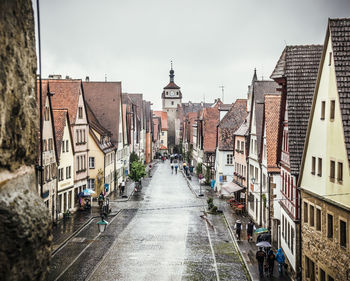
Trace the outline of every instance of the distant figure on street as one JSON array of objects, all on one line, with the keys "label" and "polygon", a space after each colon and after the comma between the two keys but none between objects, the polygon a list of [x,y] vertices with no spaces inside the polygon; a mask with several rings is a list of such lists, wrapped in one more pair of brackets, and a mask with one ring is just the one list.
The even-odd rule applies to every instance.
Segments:
[{"label": "distant figure on street", "polygon": [[281,248],[279,248],[276,255],[276,260],[278,263],[278,265],[279,275],[283,275],[283,267],[285,262],[285,258]]},{"label": "distant figure on street", "polygon": [[240,240],[241,231],[242,227],[242,224],[240,220],[238,219],[236,222],[234,227],[236,230],[237,239]]},{"label": "distant figure on street", "polygon": [[269,272],[269,276],[272,277],[273,275],[274,268],[275,256],[272,250],[271,249],[268,253],[267,259],[268,263]]},{"label": "distant figure on street", "polygon": [[188,166],[186,165],[185,164],[184,168],[186,176],[188,176]]},{"label": "distant figure on street", "polygon": [[263,251],[262,247],[259,247],[259,249],[256,254],[256,258],[258,262],[259,273],[260,277],[263,277],[263,271],[264,267],[263,266],[266,255],[267,254]]},{"label": "distant figure on street", "polygon": [[125,182],[126,181],[122,180],[121,185],[121,195],[123,195],[125,190]]},{"label": "distant figure on street", "polygon": [[252,220],[250,220],[246,227],[247,233],[248,242],[250,242],[252,239],[253,235],[253,231],[256,229],[254,223],[253,224]]},{"label": "distant figure on street", "polygon": [[175,163],[175,174],[177,174],[178,167],[178,163]]},{"label": "distant figure on street", "polygon": [[104,200],[104,196],[102,190],[98,198],[98,203],[100,208],[102,208],[102,207]]},{"label": "distant figure on street", "polygon": [[190,165],[189,169],[191,176],[193,175],[194,167],[193,165]]},{"label": "distant figure on street", "polygon": [[171,172],[173,175],[174,166],[173,162],[172,164],[171,162]]}]

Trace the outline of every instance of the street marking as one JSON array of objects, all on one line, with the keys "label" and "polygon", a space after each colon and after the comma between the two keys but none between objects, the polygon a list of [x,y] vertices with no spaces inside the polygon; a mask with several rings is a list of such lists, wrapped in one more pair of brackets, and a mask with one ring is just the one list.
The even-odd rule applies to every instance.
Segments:
[{"label": "street marking", "polygon": [[[66,268],[65,270],[61,272],[61,273],[57,278],[56,276],[55,281],[57,280],[70,268],[78,259],[93,243],[89,243],[79,254]],[[109,223],[112,223],[117,216],[118,218],[118,216],[122,211],[120,212],[112,219],[111,220]],[[96,240],[103,232],[101,232],[92,240]]]},{"label": "street marking", "polygon": [[216,274],[217,280],[220,281],[220,279],[218,271],[217,264],[214,251],[211,240],[208,226],[207,222],[205,223],[208,236],[209,242],[211,249],[214,262],[214,266]]}]

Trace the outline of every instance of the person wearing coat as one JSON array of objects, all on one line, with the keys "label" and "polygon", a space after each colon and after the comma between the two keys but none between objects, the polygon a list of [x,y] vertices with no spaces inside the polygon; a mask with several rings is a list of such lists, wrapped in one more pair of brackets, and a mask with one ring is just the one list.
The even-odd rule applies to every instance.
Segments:
[{"label": "person wearing coat", "polygon": [[283,273],[283,268],[285,261],[285,257],[283,253],[281,248],[279,248],[276,255],[276,260],[278,263],[279,276],[280,275],[284,274]]}]

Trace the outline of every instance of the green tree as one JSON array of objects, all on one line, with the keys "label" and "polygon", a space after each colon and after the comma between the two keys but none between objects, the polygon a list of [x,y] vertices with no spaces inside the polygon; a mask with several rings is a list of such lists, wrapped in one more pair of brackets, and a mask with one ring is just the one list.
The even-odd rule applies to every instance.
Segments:
[{"label": "green tree", "polygon": [[139,161],[139,159],[138,155],[134,152],[133,151],[130,155],[129,160],[130,165],[133,163],[131,162],[138,161]]},{"label": "green tree", "polygon": [[141,161],[133,161],[131,164],[131,168],[129,176],[130,178],[131,179],[136,182],[139,182],[143,176],[144,177],[146,175],[145,168],[146,168],[145,165],[143,165]]},{"label": "green tree", "polygon": [[196,174],[198,175],[202,173],[202,164],[203,163],[199,162],[196,167]]},{"label": "green tree", "polygon": [[205,167],[205,176],[206,184],[210,184],[211,174],[210,167]]}]

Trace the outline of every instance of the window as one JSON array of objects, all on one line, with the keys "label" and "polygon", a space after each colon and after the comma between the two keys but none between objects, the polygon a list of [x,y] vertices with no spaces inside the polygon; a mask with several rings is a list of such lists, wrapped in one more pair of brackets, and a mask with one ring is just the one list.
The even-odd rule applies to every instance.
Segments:
[{"label": "window", "polygon": [[331,66],[332,62],[332,52],[329,52],[329,66]]},{"label": "window", "polygon": [[77,156],[76,159],[77,167],[77,171],[80,171],[80,156]]},{"label": "window", "polygon": [[315,175],[315,174],[316,166],[315,168],[316,164],[316,158],[314,157],[312,157],[312,163],[311,174]]},{"label": "window", "polygon": [[78,118],[81,119],[83,118],[83,112],[82,107],[79,107],[78,110]]},{"label": "window", "polygon": [[66,140],[66,152],[69,152],[69,147],[68,140]]},{"label": "window", "polygon": [[321,209],[317,208],[316,209],[316,229],[317,231],[321,231]]},{"label": "window", "polygon": [[223,182],[226,182],[227,180],[227,176],[225,175],[222,176]]},{"label": "window", "polygon": [[64,174],[64,169],[62,168],[60,168],[59,171],[59,181],[62,181],[64,179],[64,175],[63,172]]},{"label": "window", "polygon": [[314,227],[314,206],[310,205],[310,226],[313,227]]},{"label": "window", "polygon": [[47,151],[47,140],[43,140],[43,152],[46,151]]},{"label": "window", "polygon": [[308,223],[308,203],[304,202],[304,223]]},{"label": "window", "polygon": [[340,220],[340,244],[341,246],[346,248],[347,242],[347,229],[346,222],[342,220]]},{"label": "window", "polygon": [[232,165],[233,163],[233,155],[232,154],[228,154],[227,157],[227,165]]},{"label": "window", "polygon": [[71,177],[71,166],[67,166],[69,167],[66,167],[66,179],[72,178]]},{"label": "window", "polygon": [[68,208],[71,209],[72,205],[72,191],[69,191],[68,194]]},{"label": "window", "polygon": [[88,188],[94,190],[95,188],[95,179],[88,179]]},{"label": "window", "polygon": [[310,281],[315,281],[315,269],[314,262],[310,260],[307,256],[305,256],[306,272],[306,277],[309,278]]},{"label": "window", "polygon": [[323,101],[321,103],[321,120],[324,120],[325,118],[325,109],[326,103],[327,102]]},{"label": "window", "polygon": [[82,130],[83,136],[83,143],[87,142],[86,141],[85,134],[85,130]]},{"label": "window", "polygon": [[321,177],[322,175],[322,158],[318,158],[318,174],[317,175]]},{"label": "window", "polygon": [[242,141],[241,144],[241,150],[243,154],[244,152],[244,141]]},{"label": "window", "polygon": [[282,214],[282,237],[285,238],[284,224],[284,217]]},{"label": "window", "polygon": [[65,141],[62,141],[62,152],[65,152]]},{"label": "window", "polygon": [[335,100],[332,100],[330,106],[330,119],[331,121],[334,120],[335,112]]},{"label": "window", "polygon": [[328,281],[334,281],[334,278],[328,275]]},{"label": "window", "polygon": [[332,239],[333,237],[333,216],[331,214],[327,214],[327,237]]},{"label": "window", "polygon": [[164,132],[160,132],[162,133],[162,136],[164,136]]},{"label": "window", "polygon": [[174,105],[174,101],[171,101],[171,105]]},{"label": "window", "polygon": [[291,248],[290,248],[293,255],[294,249],[294,229],[295,228],[291,227]]},{"label": "window", "polygon": [[320,268],[320,281],[326,281],[326,275],[324,270]]},{"label": "window", "polygon": [[335,161],[331,160],[330,163],[330,180],[333,181],[334,181],[335,175]]},{"label": "window", "polygon": [[240,142],[241,141],[237,140],[237,150],[240,150]]},{"label": "window", "polygon": [[338,179],[337,177],[338,182],[340,182],[340,184],[343,180],[343,163],[339,162],[338,163],[338,172],[337,170],[338,174],[337,172],[338,176],[337,175]]},{"label": "window", "polygon": [[163,140],[161,140],[161,144],[163,144]]}]

